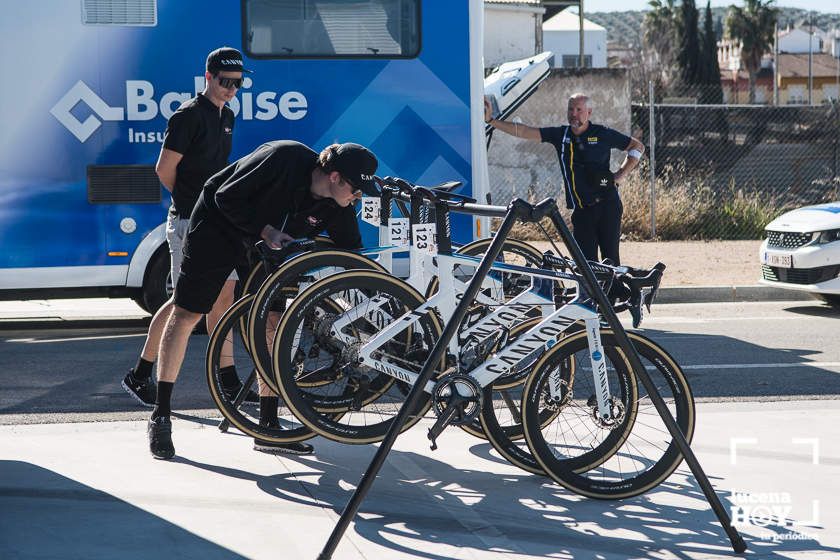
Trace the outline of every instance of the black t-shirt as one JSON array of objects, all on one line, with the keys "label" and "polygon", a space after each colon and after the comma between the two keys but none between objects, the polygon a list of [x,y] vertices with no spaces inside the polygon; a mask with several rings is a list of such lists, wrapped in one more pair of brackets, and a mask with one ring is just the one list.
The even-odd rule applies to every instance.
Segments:
[{"label": "black t-shirt", "polygon": [[610,175],[610,157],[612,149],[626,150],[630,143],[630,137],[606,126],[590,123],[587,129],[579,136],[573,134],[570,126],[550,127],[540,128],[541,141],[553,144],[558,154],[565,190],[567,207],[571,209],[592,204],[597,197],[604,198],[617,195],[612,183],[606,188],[599,185],[599,179]]},{"label": "black t-shirt", "polygon": [[325,230],[338,247],[352,249],[361,247],[361,238],[353,204],[343,208],[330,198],[316,199],[310,193],[311,175],[317,164],[318,154],[301,143],[285,140],[266,143],[213,176],[207,181],[199,199],[209,210],[209,214],[247,244],[257,241],[264,227],[269,224],[294,237],[310,237]]},{"label": "black t-shirt", "polygon": [[234,115],[231,109],[225,105],[221,110],[200,93],[195,98],[183,103],[169,119],[162,147],[184,155],[176,168],[176,177],[172,195],[173,204],[178,215],[183,218],[188,218],[207,179],[227,165],[231,150]]}]

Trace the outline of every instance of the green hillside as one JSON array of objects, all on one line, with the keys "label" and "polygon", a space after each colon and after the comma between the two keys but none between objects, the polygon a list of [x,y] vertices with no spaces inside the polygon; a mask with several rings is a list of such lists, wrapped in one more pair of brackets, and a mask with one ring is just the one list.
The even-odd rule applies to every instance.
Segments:
[{"label": "green hillside", "polygon": [[[627,45],[637,45],[641,43],[641,29],[645,11],[627,11],[623,12],[601,12],[585,13],[586,18],[606,28],[608,32],[608,40]],[[802,9],[781,7],[779,18],[780,29],[791,26],[807,22],[808,12]],[[840,29],[840,14],[834,14],[813,12],[813,25],[823,30]],[[727,8],[712,8],[712,13],[715,20],[723,21],[726,16]],[[700,13],[700,25],[702,29],[705,8],[705,4],[701,0],[697,2]]]}]

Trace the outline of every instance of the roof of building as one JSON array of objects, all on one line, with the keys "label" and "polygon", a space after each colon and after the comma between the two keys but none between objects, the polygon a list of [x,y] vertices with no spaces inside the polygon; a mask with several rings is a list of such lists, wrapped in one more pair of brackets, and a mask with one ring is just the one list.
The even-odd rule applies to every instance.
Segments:
[{"label": "roof of building", "polygon": [[[808,53],[780,53],[777,66],[782,77],[806,77],[809,75],[808,64]],[[834,57],[830,54],[824,53],[813,53],[811,62],[812,76],[836,76],[840,63],[840,59]]]},{"label": "roof of building", "polygon": [[[566,9],[558,13],[549,19],[543,22],[543,31],[575,31],[579,30],[579,14]],[[583,30],[607,31],[604,27],[584,18]]]},{"label": "roof of building", "polygon": [[[781,78],[808,78],[808,53],[780,53],[777,65]],[[837,77],[840,60],[827,53],[814,53],[812,59],[812,77]],[[757,80],[769,80],[772,84],[773,67],[764,67],[757,74]],[[723,81],[732,80],[732,72],[721,68],[721,77]],[[748,79],[748,73],[743,69],[739,69],[738,79]]]}]

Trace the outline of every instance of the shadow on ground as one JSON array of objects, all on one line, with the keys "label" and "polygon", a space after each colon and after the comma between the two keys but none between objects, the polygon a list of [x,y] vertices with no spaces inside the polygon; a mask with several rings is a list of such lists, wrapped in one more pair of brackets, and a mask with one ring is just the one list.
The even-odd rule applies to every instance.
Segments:
[{"label": "shadow on ground", "polygon": [[0,558],[10,559],[77,558],[88,560],[120,558],[126,560],[151,558],[161,553],[160,546],[165,543],[165,558],[237,559],[245,557],[186,531],[178,526],[102,491],[79,483],[54,472],[26,462],[0,460]]},{"label": "shadow on ground", "polygon": [[[704,554],[732,555],[731,545],[709,507],[700,489],[683,474],[674,475],[668,482],[644,496],[619,502],[588,500],[572,495],[540,477],[517,473],[511,475],[457,468],[415,452],[392,451],[355,519],[353,530],[367,540],[392,550],[430,560],[448,560],[447,547],[553,558],[603,558],[658,557],[689,558]],[[307,469],[263,477],[236,468],[199,462],[179,456],[176,461],[222,475],[254,482],[261,490],[277,498],[312,507],[331,509],[337,516],[342,511],[374,452],[369,446],[351,455],[339,451],[340,445],[319,440],[317,458],[294,458]],[[762,558],[787,558],[785,554],[796,551],[814,551],[840,553],[840,549],[827,549],[806,535],[797,535],[801,540],[770,541],[744,535],[751,552]],[[784,519],[776,519],[765,529],[779,533],[791,532]],[[481,456],[489,454],[486,444],[478,444],[470,451]]]}]

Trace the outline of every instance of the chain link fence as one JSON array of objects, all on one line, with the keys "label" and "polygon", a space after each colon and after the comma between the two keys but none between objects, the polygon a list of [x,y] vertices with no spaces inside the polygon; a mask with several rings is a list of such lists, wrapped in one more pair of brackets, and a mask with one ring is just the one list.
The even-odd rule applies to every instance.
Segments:
[{"label": "chain link fence", "polygon": [[[665,104],[631,104],[631,134],[646,143],[647,151],[638,169],[620,187],[624,204],[623,235],[629,239],[687,240],[692,239],[762,239],[765,224],[785,211],[805,205],[840,200],[840,106],[835,102],[816,106],[786,106]],[[556,153],[551,145],[524,141],[496,132],[488,149],[492,198],[496,203],[504,204],[516,195],[535,202],[549,195],[563,201],[563,189]],[[616,170],[624,155],[614,151],[612,168]]]}]

